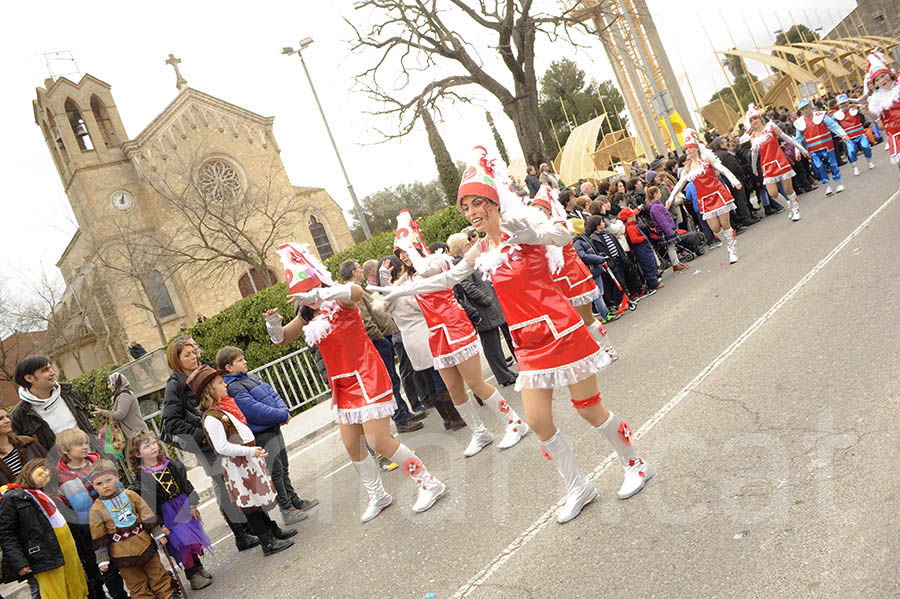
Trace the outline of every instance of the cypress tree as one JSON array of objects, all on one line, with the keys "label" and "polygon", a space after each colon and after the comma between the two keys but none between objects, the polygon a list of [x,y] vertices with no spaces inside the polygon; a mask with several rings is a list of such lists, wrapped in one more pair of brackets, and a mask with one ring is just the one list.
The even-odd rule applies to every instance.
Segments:
[{"label": "cypress tree", "polygon": [[486,118],[493,135],[496,146],[499,153],[505,164],[509,165],[510,161],[507,151],[504,144],[494,123],[491,113],[486,110]]},{"label": "cypress tree", "polygon": [[454,204],[460,183],[460,174],[447,149],[428,110],[420,104],[419,111],[428,135],[429,144],[433,153],[440,183],[444,190],[448,203]]}]

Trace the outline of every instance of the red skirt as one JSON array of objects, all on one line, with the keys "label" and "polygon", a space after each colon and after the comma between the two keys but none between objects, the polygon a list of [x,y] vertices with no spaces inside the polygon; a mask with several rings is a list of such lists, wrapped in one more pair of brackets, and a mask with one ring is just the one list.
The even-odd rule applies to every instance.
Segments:
[{"label": "red skirt", "polygon": [[563,266],[558,273],[553,274],[554,282],[572,306],[579,306],[591,303],[600,296],[600,292],[589,270],[577,254],[572,240],[563,249]]}]

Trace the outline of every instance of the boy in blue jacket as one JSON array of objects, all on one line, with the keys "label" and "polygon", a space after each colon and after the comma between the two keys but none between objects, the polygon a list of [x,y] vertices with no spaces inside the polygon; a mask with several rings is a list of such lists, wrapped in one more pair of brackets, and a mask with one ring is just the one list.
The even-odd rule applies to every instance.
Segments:
[{"label": "boy in blue jacket", "polygon": [[256,444],[268,452],[266,462],[278,496],[278,502],[284,524],[294,524],[307,518],[307,511],[319,503],[318,499],[306,500],[299,497],[291,485],[285,441],[280,428],[290,420],[290,411],[276,390],[257,375],[248,374],[248,366],[242,349],[226,345],[217,352],[216,358],[217,368],[227,373],[224,378],[228,394],[238,405],[255,437]]}]

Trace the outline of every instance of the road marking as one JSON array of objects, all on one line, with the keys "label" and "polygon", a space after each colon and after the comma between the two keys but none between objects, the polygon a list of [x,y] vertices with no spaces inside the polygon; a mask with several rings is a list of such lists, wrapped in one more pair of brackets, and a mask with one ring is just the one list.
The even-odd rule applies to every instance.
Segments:
[{"label": "road marking", "polygon": [[[635,432],[634,439],[638,440],[644,436],[741,346],[764,324],[769,320],[845,247],[867,227],[900,194],[899,190],[892,195],[877,209],[818,263],[785,294],[702,370],[680,391]],[[480,571],[453,594],[453,599],[462,599],[471,595],[554,519],[555,514],[564,502],[564,497],[554,504]],[[613,452],[605,458],[587,477],[592,480],[597,479],[617,458]]]},{"label": "road marking", "polygon": [[349,461],[348,462],[338,468],[334,470],[330,473],[324,476],[323,479],[325,479],[329,478],[352,464],[352,463],[353,462]]}]

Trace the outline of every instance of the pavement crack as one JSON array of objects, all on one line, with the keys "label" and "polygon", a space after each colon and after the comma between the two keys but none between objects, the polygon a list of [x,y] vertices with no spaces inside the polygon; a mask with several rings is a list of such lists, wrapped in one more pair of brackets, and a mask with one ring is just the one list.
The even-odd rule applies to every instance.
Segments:
[{"label": "pavement crack", "polygon": [[759,412],[749,408],[742,399],[726,397],[717,394],[700,391],[694,388],[691,392],[719,402],[733,405],[739,408],[744,412],[752,416],[753,418],[753,425],[757,433],[760,429],[760,421],[761,417]]}]

